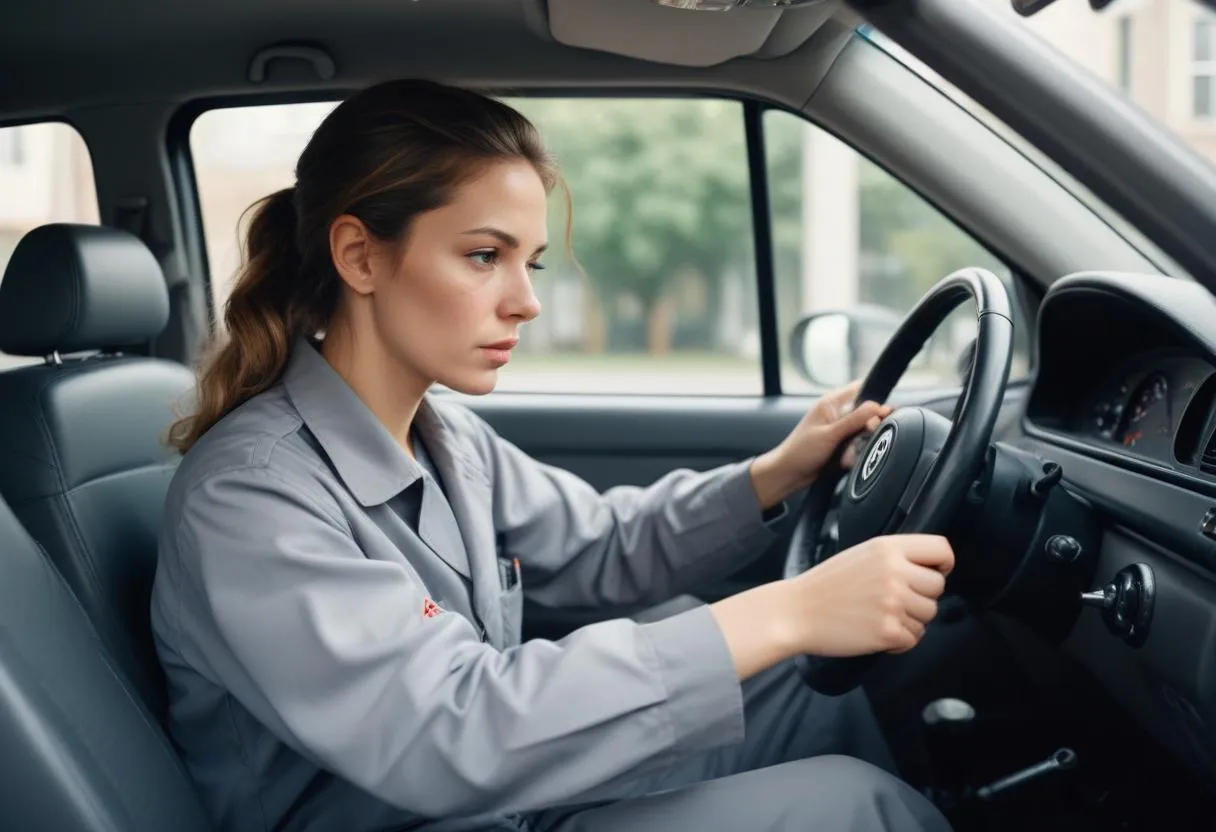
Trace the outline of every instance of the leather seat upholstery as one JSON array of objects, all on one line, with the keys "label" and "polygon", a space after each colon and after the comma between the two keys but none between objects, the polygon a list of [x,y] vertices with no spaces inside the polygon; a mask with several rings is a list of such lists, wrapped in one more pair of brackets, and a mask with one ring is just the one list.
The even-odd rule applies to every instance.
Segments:
[{"label": "leather seat upholstery", "polygon": [[0,350],[11,354],[48,357],[47,363],[0,372],[0,492],[29,533],[41,543],[74,592],[118,664],[157,717],[164,714],[163,676],[151,644],[149,605],[164,498],[177,458],[163,441],[174,414],[194,385],[193,374],[182,364],[121,353],[158,335],[168,321],[169,301],[163,274],[149,249],[134,235],[108,228],[59,224],[39,227],[20,240],[0,284]]},{"label": "leather seat upholstery", "polygon": [[4,829],[78,832],[206,832],[212,828],[191,781],[166,736],[120,674],[81,607],[59,573],[19,523],[8,506],[0,501],[0,771],[0,803]]}]

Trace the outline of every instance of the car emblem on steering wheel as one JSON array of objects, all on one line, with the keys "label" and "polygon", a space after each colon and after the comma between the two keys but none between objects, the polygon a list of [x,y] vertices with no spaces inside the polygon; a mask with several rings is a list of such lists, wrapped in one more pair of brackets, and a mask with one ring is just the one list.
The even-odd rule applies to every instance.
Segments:
[{"label": "car emblem on steering wheel", "polygon": [[893,429],[887,429],[877,438],[863,464],[861,475],[863,482],[867,482],[876,474],[891,448],[894,433]]}]

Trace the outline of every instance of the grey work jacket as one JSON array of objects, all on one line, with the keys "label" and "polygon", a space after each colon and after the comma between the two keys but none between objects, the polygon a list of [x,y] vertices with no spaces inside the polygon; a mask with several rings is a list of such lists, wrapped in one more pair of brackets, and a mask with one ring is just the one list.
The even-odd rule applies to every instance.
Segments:
[{"label": "grey work jacket", "polygon": [[[531,459],[464,407],[440,394],[427,396],[415,421],[447,494],[413,461],[309,342],[297,342],[284,381],[230,413],[184,456],[168,493],[151,613],[154,635],[171,694],[170,730],[207,803],[225,830],[485,829],[495,818],[597,797],[686,756],[740,740],[744,729],[741,692],[724,639],[706,606],[651,624],[616,619],[583,627],[562,641],[520,641],[523,594],[543,605],[581,607],[661,601],[695,584],[733,572],[773,541],[742,461],[707,473],[675,471],[647,488],[618,487],[601,494],[574,475]],[[422,492],[415,523],[402,516],[400,500],[411,487]]]}]

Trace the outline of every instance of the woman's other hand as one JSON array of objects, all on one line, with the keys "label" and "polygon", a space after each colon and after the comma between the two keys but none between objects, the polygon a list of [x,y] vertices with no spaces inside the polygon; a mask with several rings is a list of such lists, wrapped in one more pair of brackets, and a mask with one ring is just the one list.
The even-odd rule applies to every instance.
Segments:
[{"label": "woman's other hand", "polygon": [[883,653],[901,653],[916,647],[937,612],[937,604],[954,564],[953,548],[943,536],[908,534],[873,538],[852,547],[795,577],[759,586],[713,604],[711,609],[723,633],[740,679],[747,678],[792,656],[803,654],[837,658]]},{"label": "woman's other hand", "polygon": [[[780,444],[754,461],[751,469],[753,484],[762,507],[768,509],[814,481],[842,443],[849,442],[860,435],[875,430],[881,421],[892,412],[892,407],[871,401],[854,404],[861,382],[856,381],[822,396]],[[851,443],[841,460],[847,468],[855,463],[855,448]]]}]

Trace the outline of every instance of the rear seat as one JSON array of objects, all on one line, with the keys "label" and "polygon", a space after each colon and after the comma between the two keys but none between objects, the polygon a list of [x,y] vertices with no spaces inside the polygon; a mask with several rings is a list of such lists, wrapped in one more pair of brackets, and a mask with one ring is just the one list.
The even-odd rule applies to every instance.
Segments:
[{"label": "rear seat", "polygon": [[53,565],[26,532],[7,505],[0,500],[0,805],[4,829],[64,832],[204,832],[212,827],[184,768],[163,732],[117,668],[81,607]]},{"label": "rear seat", "polygon": [[[94,226],[55,224],[36,228],[19,241],[0,284],[0,351],[25,356],[53,356],[46,364],[0,372],[0,492],[29,533],[40,542],[81,603],[117,663],[155,715],[162,716],[166,709],[163,676],[151,642],[149,606],[164,498],[178,457],[163,442],[174,408],[195,384],[192,372],[180,363],[109,352],[148,342],[163,330],[169,315],[168,293],[160,266],[142,241],[127,232]],[[85,358],[70,358],[68,354],[99,350]]]}]

